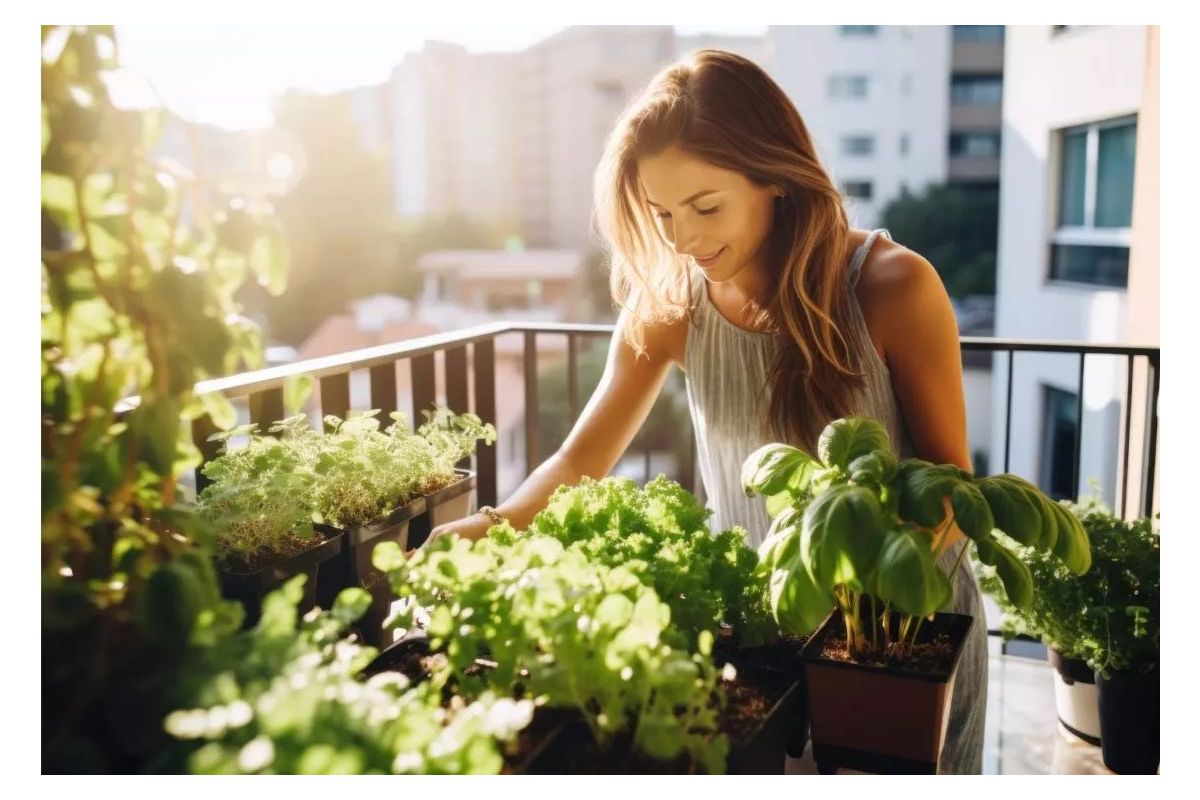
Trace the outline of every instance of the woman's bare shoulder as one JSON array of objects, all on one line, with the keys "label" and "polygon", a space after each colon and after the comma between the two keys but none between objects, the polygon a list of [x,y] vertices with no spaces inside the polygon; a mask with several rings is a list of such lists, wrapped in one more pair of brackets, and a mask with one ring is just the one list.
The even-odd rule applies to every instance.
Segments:
[{"label": "woman's bare shoulder", "polygon": [[[689,316],[682,312],[675,317],[655,319],[643,322],[642,329],[644,355],[652,360],[673,363],[682,369],[689,325]],[[627,311],[622,311],[617,324],[618,330],[623,333],[633,325],[633,315]]]}]

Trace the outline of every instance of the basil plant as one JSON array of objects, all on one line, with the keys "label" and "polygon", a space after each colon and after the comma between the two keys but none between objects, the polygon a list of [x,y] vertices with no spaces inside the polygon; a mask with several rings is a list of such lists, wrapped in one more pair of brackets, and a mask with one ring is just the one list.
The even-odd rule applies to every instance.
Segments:
[{"label": "basil plant", "polygon": [[975,545],[979,560],[994,567],[1012,604],[1021,609],[1032,603],[1033,579],[1028,566],[1009,549],[1014,543],[1053,555],[1075,574],[1084,574],[1092,563],[1087,536],[1076,517],[1024,479],[1008,474],[978,478],[957,466],[914,459],[897,460],[885,428],[872,418],[850,417],[830,422],[819,438],[817,458],[785,444],[767,444],[753,453],[743,465],[742,484],[747,495],[765,495],[772,525],[759,550],[760,568],[769,579],[769,606],[782,631],[800,635],[811,633],[835,606],[843,612],[848,648],[855,659],[903,658],[910,654],[922,622],[948,605],[952,598],[952,578],[968,548],[963,548],[949,575],[941,571],[936,560],[954,522]]}]

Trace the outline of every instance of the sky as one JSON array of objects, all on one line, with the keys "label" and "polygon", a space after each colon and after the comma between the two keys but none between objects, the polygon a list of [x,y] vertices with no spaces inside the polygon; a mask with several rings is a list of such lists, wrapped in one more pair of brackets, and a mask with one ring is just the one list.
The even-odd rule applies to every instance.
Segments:
[{"label": "sky", "polygon": [[[406,53],[416,51],[429,39],[460,43],[473,52],[521,50],[563,29],[561,24],[536,26],[374,26],[368,27],[322,26],[196,27],[116,26],[121,63],[146,75],[170,108],[194,120],[229,128],[265,127],[271,124],[271,100],[291,86],[321,93],[384,82]],[[763,34],[766,26],[712,27],[676,27],[679,33],[715,32],[737,34]]]}]

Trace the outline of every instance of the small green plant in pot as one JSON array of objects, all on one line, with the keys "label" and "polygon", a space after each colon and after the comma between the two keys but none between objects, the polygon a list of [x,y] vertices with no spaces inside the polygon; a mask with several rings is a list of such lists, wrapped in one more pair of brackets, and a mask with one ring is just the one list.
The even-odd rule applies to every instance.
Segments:
[{"label": "small green plant in pot", "polygon": [[877,771],[935,772],[944,736],[957,661],[973,621],[970,616],[939,613],[953,599],[952,576],[963,565],[964,546],[948,576],[936,563],[953,523],[974,543],[981,560],[996,567],[998,577],[1016,605],[1029,605],[1033,589],[1031,572],[1010,548],[1009,540],[1055,555],[1071,572],[1082,573],[1091,564],[1087,540],[1079,521],[1024,480],[1008,474],[978,479],[954,465],[937,465],[918,459],[897,460],[885,429],[874,419],[851,417],[831,422],[820,436],[817,458],[788,445],[768,444],[751,455],[743,466],[742,481],[747,494],[764,494],[774,523],[760,550],[760,568],[769,578],[769,601],[776,619],[783,631],[812,635],[805,650],[814,755],[820,763]]},{"label": "small green plant in pot", "polygon": [[[1056,700],[1061,721],[1079,732],[1079,720],[1086,720],[1103,750],[1104,764],[1115,771],[1126,773],[1154,773],[1158,766],[1159,726],[1158,668],[1159,658],[1159,535],[1148,516],[1128,522],[1116,516],[1095,496],[1080,504],[1066,504],[1087,531],[1092,554],[1092,567],[1082,575],[1071,574],[1044,554],[1025,547],[1017,550],[1037,580],[1032,603],[1022,609],[1012,604],[990,568],[980,567],[981,586],[995,595],[1003,611],[1002,628],[1007,638],[1018,634],[1037,636],[1051,649],[1051,661],[1065,662],[1056,675]],[[1072,683],[1068,685],[1060,673],[1066,671]]]},{"label": "small green plant in pot", "polygon": [[494,428],[470,414],[458,415],[438,408],[415,433],[409,429],[406,415],[394,411],[390,428],[381,432],[376,410],[352,413],[344,420],[332,415],[324,417],[325,432],[315,431],[301,413],[272,424],[268,436],[258,435],[256,426],[245,426],[213,436],[228,442],[234,435],[251,434],[245,447],[226,450],[203,467],[210,484],[200,493],[200,507],[218,528],[218,552],[227,573],[253,573],[256,582],[250,594],[258,596],[298,570],[311,574],[308,605],[318,598],[326,606],[342,587],[359,585],[372,591],[373,601],[361,624],[362,633],[375,645],[391,599],[381,575],[370,567],[370,548],[385,539],[405,545],[410,520],[425,511],[425,497],[465,480],[454,464],[472,451],[477,440],[494,441]]}]

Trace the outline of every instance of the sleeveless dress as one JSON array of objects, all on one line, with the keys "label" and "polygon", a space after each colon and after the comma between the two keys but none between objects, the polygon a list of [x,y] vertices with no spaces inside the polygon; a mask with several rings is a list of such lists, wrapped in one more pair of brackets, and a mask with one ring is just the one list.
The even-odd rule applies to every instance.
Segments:
[{"label": "sleeveless dress", "polygon": [[[686,390],[696,441],[698,461],[709,507],[715,512],[709,523],[718,531],[741,525],[748,533],[748,545],[756,548],[765,539],[770,523],[763,497],[745,497],[740,484],[741,465],[751,453],[773,439],[764,439],[760,426],[767,393],[767,379],[778,345],[777,334],[747,331],[727,320],[709,300],[706,279],[696,270],[693,320],[688,332],[684,363]],[[948,611],[973,615],[975,619],[956,674],[946,741],[938,768],[940,774],[981,774],[987,687],[987,631],[979,587],[966,558],[952,580],[955,589]],[[893,390],[889,369],[874,347],[858,304],[855,300],[848,329],[842,332],[851,347],[858,352],[866,383],[851,402],[851,414],[876,418],[886,427],[900,458],[916,456]],[[852,253],[846,289],[853,296],[865,257],[879,235],[891,236],[885,229],[877,229]],[[944,551],[937,561],[944,572],[950,572],[966,539]]]}]

